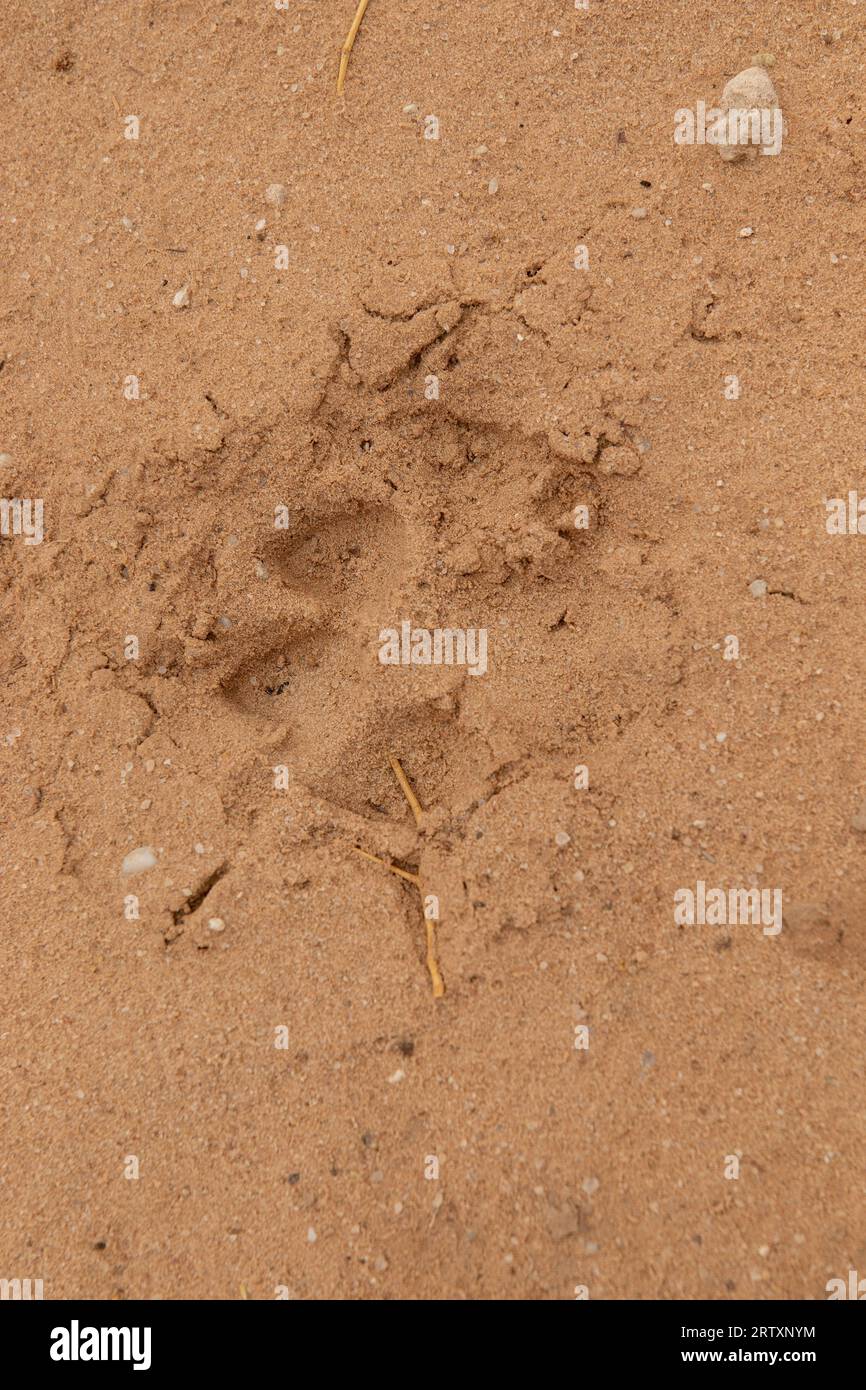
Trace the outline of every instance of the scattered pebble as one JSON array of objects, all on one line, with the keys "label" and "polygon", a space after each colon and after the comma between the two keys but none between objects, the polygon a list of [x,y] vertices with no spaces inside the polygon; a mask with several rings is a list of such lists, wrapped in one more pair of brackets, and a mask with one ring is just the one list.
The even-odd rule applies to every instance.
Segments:
[{"label": "scattered pebble", "polygon": [[[753,66],[740,72],[724,86],[718,108],[725,113],[731,110],[748,111],[755,109],[772,111],[778,109],[778,98],[771,79],[763,66]],[[719,144],[718,151],[723,160],[730,162],[744,158],[749,146],[736,144]],[[759,132],[756,139],[750,139],[750,144],[757,145],[761,143]]]},{"label": "scattered pebble", "polygon": [[223,919],[217,917],[209,918],[208,924],[208,928],[213,932],[219,933],[224,931],[226,925]]},{"label": "scattered pebble", "polygon": [[150,846],[141,846],[127,854],[122,861],[121,872],[125,875],[132,875],[147,871],[155,866],[157,862],[157,856]]},{"label": "scattered pebble", "polygon": [[188,285],[184,285],[174,294],[172,302],[175,308],[180,309],[188,307],[190,303],[189,289]]},{"label": "scattered pebble", "polygon": [[754,233],[754,229],[750,226],[745,226],[739,230],[738,235],[742,238],[746,238],[751,237]]},{"label": "scattered pebble", "polygon": [[631,211],[631,217],[636,220],[644,220],[647,216],[647,209],[643,207],[634,207]]},{"label": "scattered pebble", "polygon": [[499,182],[497,178],[492,178],[488,184],[488,194],[494,195],[498,192],[499,186]]},{"label": "scattered pebble", "polygon": [[265,193],[265,200],[274,206],[281,207],[285,204],[287,195],[285,186],[281,184],[275,183],[268,186]]},{"label": "scattered pebble", "polygon": [[555,842],[558,847],[563,848],[569,844],[571,840],[570,835],[564,831],[559,831],[554,835]]},{"label": "scattered pebble", "polygon": [[762,579],[756,579],[750,583],[749,590],[752,597],[757,598],[765,597],[768,591],[768,585],[766,581]]}]

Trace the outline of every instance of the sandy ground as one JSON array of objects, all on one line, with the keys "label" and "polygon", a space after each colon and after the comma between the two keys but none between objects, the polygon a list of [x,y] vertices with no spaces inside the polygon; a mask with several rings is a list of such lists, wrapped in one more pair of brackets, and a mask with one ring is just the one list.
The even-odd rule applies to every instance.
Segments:
[{"label": "sandy ground", "polygon": [[[827,1280],[866,1268],[863,1216],[864,926],[864,536],[828,534],[825,501],[864,486],[864,12],[854,0],[799,7],[762,0],[591,0],[586,13],[565,0],[371,0],[339,99],[335,72],[355,0],[6,3],[0,22],[4,58],[0,432],[3,498],[44,499],[44,540],[2,536],[0,1277],[44,1278],[45,1297],[387,1299],[824,1298]],[[706,100],[764,53],[786,121],[782,153],[726,164],[714,148],[674,144],[674,112]],[[401,623],[487,631],[489,668],[381,664],[378,634]],[[677,923],[673,895],[697,884],[782,891],[786,926]],[[433,1000],[418,888],[355,852],[356,845],[415,874],[440,906],[435,935],[446,995]],[[426,812],[417,828],[388,758],[398,757]],[[124,876],[124,856],[146,846],[155,866]]]}]

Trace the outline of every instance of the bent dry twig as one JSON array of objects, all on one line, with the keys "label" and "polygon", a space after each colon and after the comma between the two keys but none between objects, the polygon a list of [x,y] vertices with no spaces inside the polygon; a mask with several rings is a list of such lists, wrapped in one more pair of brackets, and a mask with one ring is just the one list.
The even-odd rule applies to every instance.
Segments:
[{"label": "bent dry twig", "polygon": [[[382,865],[390,872],[414,884],[420,893],[426,936],[426,964],[431,980],[434,998],[441,998],[445,992],[445,986],[439,968],[436,954],[435,931],[435,920],[428,915],[425,904],[426,900],[419,875],[400,868],[356,845],[355,851],[367,859]],[[389,754],[389,762],[412,812],[417,828],[422,828],[423,809],[398,759],[393,754]]]}]

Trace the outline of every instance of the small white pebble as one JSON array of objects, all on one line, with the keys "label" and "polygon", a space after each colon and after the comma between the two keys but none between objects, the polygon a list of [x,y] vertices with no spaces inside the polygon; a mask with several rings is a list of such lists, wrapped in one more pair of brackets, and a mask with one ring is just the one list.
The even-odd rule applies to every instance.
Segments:
[{"label": "small white pebble", "polygon": [[307,1231],[307,1242],[311,1244],[315,1243],[317,1239],[317,1233],[313,1227],[309,1227]]},{"label": "small white pebble", "polygon": [[265,197],[266,201],[275,206],[280,207],[285,204],[287,195],[285,186],[281,184],[275,183],[268,186],[265,193]]},{"label": "small white pebble", "polygon": [[149,870],[157,864],[157,858],[152,848],[148,846],[141,846],[127,854],[122,861],[121,872],[125,875],[137,874]]},{"label": "small white pebble", "polygon": [[396,1084],[402,1081],[405,1076],[405,1072],[401,1069],[397,1069],[388,1079],[389,1084]]},{"label": "small white pebble", "polygon": [[631,211],[632,218],[636,220],[643,220],[648,216],[646,208],[642,207],[634,207]]},{"label": "small white pebble", "polygon": [[759,598],[766,596],[768,589],[768,585],[766,581],[762,579],[756,579],[750,583],[749,590],[752,597]]},{"label": "small white pebble", "polygon": [[738,234],[741,238],[745,238],[750,237],[754,234],[754,229],[750,226],[745,226],[739,230]]},{"label": "small white pebble", "polygon": [[226,925],[223,919],[216,917],[209,919],[208,924],[209,930],[219,933],[224,931]]},{"label": "small white pebble", "polygon": [[555,835],[555,842],[558,847],[562,848],[569,844],[571,840],[570,835],[564,831],[558,831]]},{"label": "small white pebble", "polygon": [[494,195],[498,192],[499,186],[499,182],[497,178],[492,178],[488,184],[488,192],[490,195]]},{"label": "small white pebble", "polygon": [[184,285],[174,294],[172,302],[175,308],[181,309],[189,306],[190,300],[188,285]]}]

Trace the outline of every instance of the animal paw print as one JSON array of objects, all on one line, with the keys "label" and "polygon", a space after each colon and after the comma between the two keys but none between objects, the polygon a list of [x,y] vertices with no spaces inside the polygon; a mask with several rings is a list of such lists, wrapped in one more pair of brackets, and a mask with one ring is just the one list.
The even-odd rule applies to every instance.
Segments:
[{"label": "animal paw print", "polygon": [[423,551],[422,538],[392,507],[357,504],[291,532],[275,532],[262,546],[259,572],[264,576],[244,618],[232,628],[229,663],[220,681],[220,698],[232,716],[237,736],[259,751],[264,740],[273,753],[272,762],[287,764],[294,779],[354,813],[393,816],[400,804],[385,754],[390,747],[413,748],[415,764],[424,763],[425,785],[441,787],[448,777],[448,747],[454,741],[463,673],[453,669],[434,672],[384,666],[378,661],[379,633],[401,615],[412,616],[428,598],[429,583],[414,557]]}]

